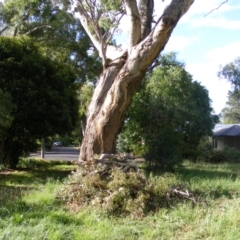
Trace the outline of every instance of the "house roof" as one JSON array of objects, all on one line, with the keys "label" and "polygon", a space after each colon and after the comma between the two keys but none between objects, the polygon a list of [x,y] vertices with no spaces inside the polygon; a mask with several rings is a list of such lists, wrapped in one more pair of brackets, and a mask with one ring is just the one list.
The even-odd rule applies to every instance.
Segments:
[{"label": "house roof", "polygon": [[213,136],[240,136],[240,124],[216,124],[216,125],[213,131]]}]

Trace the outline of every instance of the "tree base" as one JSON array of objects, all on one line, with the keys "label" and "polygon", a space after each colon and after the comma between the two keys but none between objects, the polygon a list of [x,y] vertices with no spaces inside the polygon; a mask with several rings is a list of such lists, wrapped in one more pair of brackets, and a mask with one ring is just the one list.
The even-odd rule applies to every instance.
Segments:
[{"label": "tree base", "polygon": [[100,164],[107,165],[109,168],[114,167],[118,167],[122,169],[124,173],[131,171],[137,172],[138,170],[138,164],[135,162],[135,158],[129,155],[123,156],[122,156],[115,154],[101,154],[101,155],[99,159],[95,159],[91,161],[84,162],[78,162],[78,164],[86,168],[89,168],[94,165]]}]

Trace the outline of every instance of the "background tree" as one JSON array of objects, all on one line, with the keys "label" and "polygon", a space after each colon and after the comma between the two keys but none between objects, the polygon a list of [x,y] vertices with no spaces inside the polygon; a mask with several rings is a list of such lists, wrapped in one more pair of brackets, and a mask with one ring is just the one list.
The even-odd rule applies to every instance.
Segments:
[{"label": "background tree", "polygon": [[92,83],[88,81],[80,86],[82,87],[77,91],[79,103],[80,103],[79,110],[79,119],[78,123],[74,129],[74,130],[69,133],[66,134],[68,135],[60,136],[58,135],[53,137],[54,141],[61,141],[64,146],[72,145],[79,146],[79,145],[82,141],[84,134],[86,123],[86,116],[87,106],[88,106],[92,96],[94,87]]},{"label": "background tree", "polygon": [[[0,7],[0,35],[5,36],[27,36],[33,38],[38,44],[44,48],[47,55],[55,59],[60,59],[72,66],[78,77],[77,80],[81,82],[89,81],[96,82],[96,75],[98,75],[101,70],[101,66],[92,45],[79,20],[74,17],[73,14],[68,11],[69,5],[69,1],[63,0],[6,0]],[[92,54],[88,54],[90,50]]]},{"label": "background tree", "polygon": [[[159,19],[153,19],[154,8],[154,4],[153,0],[130,0],[104,1],[100,0],[96,1],[90,0],[73,0],[73,7],[83,26],[102,59],[103,71],[100,76],[90,104],[88,110],[87,122],[85,134],[82,144],[80,155],[80,160],[87,161],[93,158],[94,153],[111,153],[115,152],[116,142],[116,138],[120,130],[127,109],[131,103],[132,97],[142,80],[147,70],[163,49],[168,41],[174,28],[182,16],[186,13],[194,0],[173,0],[168,7],[164,9],[163,13]],[[127,49],[122,49],[114,44],[114,34],[119,32],[119,24],[123,16],[127,16],[127,25],[129,32]]]},{"label": "background tree", "polygon": [[209,98],[207,90],[197,82],[193,80],[191,75],[184,69],[184,63],[177,61],[175,53],[170,53],[158,58],[159,66],[154,69],[145,79],[145,88],[143,88],[134,96],[132,104],[128,110],[123,130],[120,135],[120,139],[125,149],[138,154],[145,154],[150,165],[161,167],[162,169],[171,168],[175,165],[180,163],[183,156],[188,156],[191,152],[195,152],[200,140],[204,136],[211,136],[214,124],[214,120],[212,114],[211,101]]},{"label": "background tree", "polygon": [[220,68],[218,75],[220,78],[224,78],[225,79],[231,83],[233,87],[233,90],[228,92],[228,100],[227,105],[222,111],[222,117],[224,122],[227,123],[239,123],[240,121],[240,58],[237,58],[232,62]]},{"label": "background tree", "polygon": [[82,140],[84,135],[86,124],[86,111],[89,104],[90,103],[94,88],[91,84],[87,83],[85,83],[82,87],[79,93],[80,107],[80,118],[81,124],[80,129],[82,130],[81,139]]},{"label": "background tree", "polygon": [[236,91],[229,91],[228,94],[228,98],[227,105],[222,111],[222,118],[224,123],[240,123],[240,91],[238,90],[234,90]]},{"label": "background tree", "polygon": [[56,134],[64,134],[72,130],[78,120],[78,102],[75,82],[76,77],[70,66],[57,60],[52,60],[42,54],[40,50],[30,40],[22,38],[8,38],[0,37],[0,88],[4,94],[9,94],[15,107],[11,112],[13,120],[10,127],[7,131],[3,143],[3,156],[0,162],[4,164],[16,165],[21,155],[31,149],[32,144],[36,139],[49,136]]},{"label": "background tree", "polygon": [[[95,85],[97,81],[97,77],[102,69],[101,63],[95,49],[91,43],[89,38],[78,19],[68,10],[70,2],[65,0],[6,0],[0,7],[0,35],[5,36],[27,36],[33,39],[41,47],[45,54],[53,59],[59,59],[72,67],[76,74],[76,81],[78,82],[78,86],[76,89],[81,97],[83,90],[81,90],[82,86],[84,87],[85,82]],[[79,123],[73,131],[63,136],[55,136],[66,144],[78,144],[82,139],[82,127],[86,125]],[[79,110],[81,113],[81,122],[84,123],[85,119],[82,112],[84,103],[82,102]]]}]

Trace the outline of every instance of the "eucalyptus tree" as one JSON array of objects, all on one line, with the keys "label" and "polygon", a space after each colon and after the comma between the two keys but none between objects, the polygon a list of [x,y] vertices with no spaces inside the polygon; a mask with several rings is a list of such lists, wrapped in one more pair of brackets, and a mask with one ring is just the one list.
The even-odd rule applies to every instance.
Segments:
[{"label": "eucalyptus tree", "polygon": [[[87,123],[79,160],[82,161],[92,160],[94,153],[114,153],[116,144],[116,138],[122,125],[126,111],[131,102],[133,95],[140,84],[147,70],[165,47],[170,37],[173,30],[182,16],[188,11],[194,0],[172,0],[170,4],[162,11],[161,9],[155,9],[161,16],[154,20],[154,0],[72,0],[75,13],[80,20],[84,28],[98,52],[102,60],[103,70],[99,78],[90,104],[88,108]],[[123,28],[128,28],[128,33],[127,48],[122,48],[113,43],[114,34],[119,32],[119,25],[123,17],[128,18]]]},{"label": "eucalyptus tree", "polygon": [[224,66],[222,66],[218,74],[220,78],[224,78],[225,79],[231,83],[233,88],[233,90],[228,92],[228,98],[227,105],[222,111],[222,113],[223,121],[227,123],[240,123],[240,58],[236,58],[233,62],[229,63]]},{"label": "eucalyptus tree", "polygon": [[229,91],[228,94],[228,100],[224,109],[223,107],[222,114],[222,118],[224,123],[240,123],[240,91],[238,90],[234,90],[236,91]]}]

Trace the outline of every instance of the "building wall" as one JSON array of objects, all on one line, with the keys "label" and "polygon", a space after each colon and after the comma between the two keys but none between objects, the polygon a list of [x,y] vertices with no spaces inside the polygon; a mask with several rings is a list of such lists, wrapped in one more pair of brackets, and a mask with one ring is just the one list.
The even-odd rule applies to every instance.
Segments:
[{"label": "building wall", "polygon": [[227,137],[228,136],[223,137],[223,136],[221,137],[217,136],[219,137],[214,137],[216,143],[214,147],[215,147],[215,149],[219,150],[223,150],[225,146],[232,147],[236,148],[236,149],[240,150],[240,137],[235,137],[231,136]]},{"label": "building wall", "polygon": [[224,137],[217,137],[217,149],[219,150],[223,150],[225,146],[224,141]]}]

